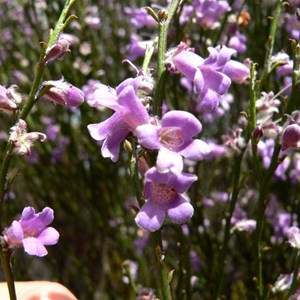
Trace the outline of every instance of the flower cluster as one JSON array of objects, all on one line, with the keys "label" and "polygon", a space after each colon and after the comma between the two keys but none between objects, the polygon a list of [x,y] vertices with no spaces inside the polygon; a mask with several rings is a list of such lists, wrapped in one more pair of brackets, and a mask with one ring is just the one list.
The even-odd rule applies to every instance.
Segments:
[{"label": "flower cluster", "polygon": [[170,219],[180,224],[187,222],[192,216],[193,210],[187,196],[183,195],[197,178],[195,175],[183,173],[183,158],[196,161],[202,160],[211,150],[205,142],[194,138],[202,131],[202,126],[199,120],[189,112],[176,110],[166,112],[161,119],[149,113],[148,103],[153,91],[153,79],[143,72],[135,78],[127,79],[114,89],[99,83],[92,98],[88,103],[91,107],[99,107],[104,106],[116,111],[111,117],[100,123],[88,125],[88,129],[92,137],[101,144],[101,152],[103,157],[108,157],[114,162],[118,160],[120,145],[130,133],[134,136],[139,145],[149,152],[158,151],[155,167],[146,167],[144,191],[146,202],[136,217],[136,222],[141,228],[151,231],[157,230],[162,226],[166,211]]}]

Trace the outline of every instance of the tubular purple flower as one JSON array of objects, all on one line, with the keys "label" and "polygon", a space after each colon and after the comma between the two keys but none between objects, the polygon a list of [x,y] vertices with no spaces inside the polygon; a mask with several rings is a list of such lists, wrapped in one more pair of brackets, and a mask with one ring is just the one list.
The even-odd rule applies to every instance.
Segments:
[{"label": "tubular purple flower", "polygon": [[141,228],[152,232],[158,230],[163,224],[167,212],[168,217],[174,222],[178,224],[182,224],[188,222],[192,217],[194,210],[187,197],[184,193],[188,190],[192,183],[197,180],[197,176],[192,174],[182,173],[175,173],[171,172],[163,173],[158,172],[157,167],[153,167],[146,172],[145,176],[144,195],[146,202],[140,210],[135,219],[136,224]]},{"label": "tubular purple flower", "polygon": [[95,107],[104,106],[116,111],[110,118],[103,122],[96,124],[92,124],[88,125],[88,129],[92,137],[93,138],[102,144],[101,152],[104,157],[109,157],[114,162],[118,160],[120,143],[123,141],[130,132],[135,130],[139,126],[148,123],[150,118],[148,113],[137,94],[138,92],[142,96],[150,89],[151,91],[151,83],[150,86],[144,76],[139,76],[135,78],[129,78],[121,83],[115,90],[104,85],[98,85],[98,89],[95,90],[93,100],[89,102],[90,105]]},{"label": "tubular purple flower", "polygon": [[14,221],[10,227],[5,229],[3,232],[4,239],[7,244],[9,248],[15,248],[23,246],[25,251],[26,252],[31,255],[40,256],[40,257],[45,256],[48,252],[44,245],[53,245],[57,243],[59,238],[59,234],[55,228],[51,227],[46,227],[54,220],[54,213],[52,209],[48,207],[44,208],[41,212],[36,214],[34,207],[25,207],[22,213],[21,219],[18,221]]},{"label": "tubular purple flower", "polygon": [[[163,151],[159,151],[158,158],[158,167],[162,173],[170,168],[166,166],[182,165],[177,160],[182,156],[191,160],[202,160],[210,151],[209,146],[204,142],[198,139],[193,139],[193,137],[200,133],[202,129],[202,126],[199,120],[193,115],[184,111],[171,111],[166,113],[163,117],[160,125],[148,124],[144,124],[137,127],[134,132],[140,144],[147,149],[156,150],[165,150]],[[171,151],[173,154],[169,155]]]},{"label": "tubular purple flower", "polygon": [[76,107],[80,105],[84,102],[84,95],[82,91],[76,87],[67,82],[62,79],[61,80],[51,81],[47,81],[43,83],[43,89],[46,89],[46,93],[43,94],[43,97],[53,102],[53,103],[63,105],[67,107]]}]

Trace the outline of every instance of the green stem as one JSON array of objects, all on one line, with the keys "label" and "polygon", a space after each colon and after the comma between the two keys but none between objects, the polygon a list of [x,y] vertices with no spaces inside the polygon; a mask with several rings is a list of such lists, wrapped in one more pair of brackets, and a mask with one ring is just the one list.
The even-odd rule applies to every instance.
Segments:
[{"label": "green stem", "polygon": [[167,18],[160,21],[158,25],[159,30],[158,51],[157,71],[156,80],[156,88],[154,101],[153,108],[153,113],[158,116],[161,116],[161,112],[163,99],[165,80],[166,76],[166,72],[164,63],[167,46],[167,41],[168,31],[169,27],[179,5],[180,0],[173,0],[168,9]]},{"label": "green stem", "polygon": [[257,287],[258,299],[263,299],[264,293],[264,284],[262,270],[263,270],[262,259],[262,248],[261,243],[262,235],[264,224],[264,216],[266,205],[266,200],[272,176],[278,165],[278,158],[280,151],[280,147],[279,143],[276,143],[274,149],[272,157],[271,163],[262,181],[260,181],[259,197],[258,201],[258,205],[257,220],[255,238],[256,253],[257,263],[256,269],[257,283]]},{"label": "green stem", "polygon": [[3,247],[0,255],[1,257],[1,261],[7,284],[9,292],[10,300],[17,300],[14,282],[14,278],[12,269],[10,261],[11,255],[11,250],[8,249]]},{"label": "green stem", "polygon": [[235,207],[237,201],[240,188],[240,182],[241,168],[242,160],[245,149],[235,158],[233,174],[233,189],[231,198],[229,204],[229,208],[226,214],[225,219],[225,223],[224,236],[222,244],[221,252],[218,261],[218,267],[217,272],[218,270],[217,286],[216,293],[214,299],[221,299],[221,295],[223,283],[224,273],[224,267],[226,262],[226,258],[228,250],[228,245],[230,237],[231,220]]},{"label": "green stem", "polygon": [[287,295],[284,300],[288,300],[296,291],[298,283],[298,277],[300,266],[300,252],[298,249],[298,251],[294,265],[293,272],[293,277],[291,286]]},{"label": "green stem", "polygon": [[258,92],[260,93],[263,85],[270,72],[271,68],[271,59],[273,54],[273,50],[278,23],[282,6],[282,0],[279,0],[276,5],[274,16],[272,20],[267,46],[266,54],[263,68],[259,83]]},{"label": "green stem", "polygon": [[286,114],[290,114],[295,108],[299,107],[299,101],[300,101],[298,96],[299,92],[299,76],[298,71],[299,73],[300,55],[300,51],[299,46],[295,40],[292,40],[293,63],[292,87],[292,89],[291,94],[289,100],[289,101],[284,112]]},{"label": "green stem", "polygon": [[161,230],[152,233],[151,236],[153,244],[153,246],[155,254],[156,264],[159,274],[160,280],[160,284],[162,300],[172,300],[171,290],[170,289],[168,275],[167,269],[164,261],[164,257],[162,245]]},{"label": "green stem", "polygon": [[135,141],[132,141],[131,144],[132,149],[132,153],[130,161],[130,173],[133,184],[134,184],[135,192],[139,206],[140,207],[142,207],[143,203],[142,196],[142,191],[139,177],[138,170],[138,159]]},{"label": "green stem", "polygon": [[148,70],[150,62],[154,52],[156,45],[157,47],[158,41],[158,37],[156,37],[153,42],[151,46],[146,48],[145,56],[144,59],[142,67],[143,71],[146,72]]}]

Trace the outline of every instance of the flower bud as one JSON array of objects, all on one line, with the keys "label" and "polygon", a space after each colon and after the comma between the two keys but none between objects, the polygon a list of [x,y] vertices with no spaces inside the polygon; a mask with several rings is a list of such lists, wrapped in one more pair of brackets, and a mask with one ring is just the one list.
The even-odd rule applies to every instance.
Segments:
[{"label": "flower bud", "polygon": [[300,126],[297,124],[290,124],[292,125],[288,125],[283,131],[281,140],[282,146],[282,150],[286,150],[289,148],[299,148],[300,146]]},{"label": "flower bud", "polygon": [[80,105],[84,102],[84,95],[82,91],[74,86],[70,84],[62,79],[61,80],[53,81],[47,81],[43,83],[43,87],[46,91],[43,95],[45,98],[57,104],[63,105],[69,107],[76,107]]},{"label": "flower bud", "polygon": [[68,52],[70,52],[69,48],[70,44],[66,39],[60,38],[52,45],[47,49],[44,60],[47,63],[52,62],[59,59],[63,56]]}]

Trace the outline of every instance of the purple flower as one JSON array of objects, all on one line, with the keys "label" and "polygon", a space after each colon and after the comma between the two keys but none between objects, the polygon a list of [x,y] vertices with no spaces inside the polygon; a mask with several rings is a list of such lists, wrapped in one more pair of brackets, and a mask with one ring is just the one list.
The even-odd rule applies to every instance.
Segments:
[{"label": "purple flower", "polygon": [[196,12],[196,17],[197,23],[201,25],[205,28],[209,28],[213,29],[219,25],[219,21],[222,16],[228,11],[230,10],[230,7],[227,1],[219,0],[194,0],[192,4],[193,5]]},{"label": "purple flower", "polygon": [[3,233],[5,242],[7,243],[9,248],[14,248],[23,246],[25,251],[26,252],[31,255],[41,256],[40,257],[44,256],[48,253],[44,245],[53,245],[57,243],[59,238],[59,234],[55,228],[51,227],[46,227],[54,220],[54,213],[52,209],[48,207],[44,208],[41,212],[36,214],[34,208],[30,207],[25,207],[22,213],[21,219],[18,221],[14,221],[10,227],[5,229]]},{"label": "purple flower", "polygon": [[181,224],[186,223],[192,217],[194,210],[187,197],[184,193],[186,192],[193,182],[197,180],[197,176],[195,175],[184,173],[174,173],[170,171],[167,173],[159,173],[156,167],[152,167],[145,175],[144,195],[146,202],[142,207],[136,216],[135,220],[138,226],[144,229],[152,232],[157,230],[162,226],[167,212],[167,214],[170,219],[176,223]]},{"label": "purple flower", "polygon": [[180,155],[191,160],[202,160],[210,151],[209,146],[204,142],[198,139],[193,139],[193,137],[199,134],[202,130],[202,126],[199,120],[193,115],[184,111],[169,111],[162,117],[161,125],[145,124],[137,127],[134,133],[137,137],[139,143],[145,148],[155,150],[160,150],[157,159],[158,168],[163,172],[169,169],[173,166],[178,166],[175,168],[180,169],[181,163],[180,164],[181,159]]},{"label": "purple flower", "polygon": [[41,140],[43,142],[47,139],[46,135],[42,133],[38,132],[33,132],[27,133],[27,125],[25,121],[19,118],[19,122],[10,129],[10,134],[9,141],[13,141],[14,143],[14,152],[20,155],[30,155],[31,153],[31,147],[33,143],[37,140]]},{"label": "purple flower", "polygon": [[56,104],[65,105],[63,106],[72,107],[76,107],[82,104],[84,100],[84,96],[82,91],[74,86],[70,84],[62,79],[61,80],[51,81],[47,81],[43,83],[43,88],[47,89],[48,88],[47,92],[42,96],[49,100],[50,100]]},{"label": "purple flower", "polygon": [[17,109],[22,100],[21,96],[18,92],[17,94],[17,86],[15,85],[13,85],[8,88],[6,88],[0,85],[0,111],[10,114],[15,110]]},{"label": "purple flower", "polygon": [[194,91],[198,96],[198,102],[197,111],[202,112],[212,112],[218,107],[221,95],[227,93],[232,81],[239,83],[244,82],[249,76],[249,70],[245,65],[230,59],[232,55],[237,52],[233,49],[225,47],[227,46],[213,48],[209,46],[208,50],[210,54],[208,58],[205,60],[195,53],[182,42],[178,47],[170,51],[167,55],[165,63],[169,71],[174,72],[179,72],[185,76],[188,80],[194,84]]},{"label": "purple flower", "polygon": [[298,227],[292,226],[294,227],[290,227],[287,231],[287,235],[289,244],[294,248],[298,248],[296,249],[300,250],[300,231]]},{"label": "purple flower", "polygon": [[116,90],[101,84],[99,84],[95,92],[92,100],[87,103],[94,107],[105,106],[115,111],[115,113],[108,119],[100,123],[92,124],[88,125],[88,129],[91,135],[95,140],[99,141],[102,146],[101,151],[103,157],[109,157],[114,162],[118,161],[120,144],[130,132],[140,125],[148,123],[149,119],[148,113],[137,94],[138,93],[142,95],[148,87],[144,76],[139,76],[135,78],[130,78],[122,82],[116,89]]},{"label": "purple flower", "polygon": [[153,28],[157,27],[157,23],[150,14],[148,14],[147,10],[143,8],[135,8],[125,7],[125,13],[129,16],[131,24],[135,27],[137,28],[148,27]]}]

